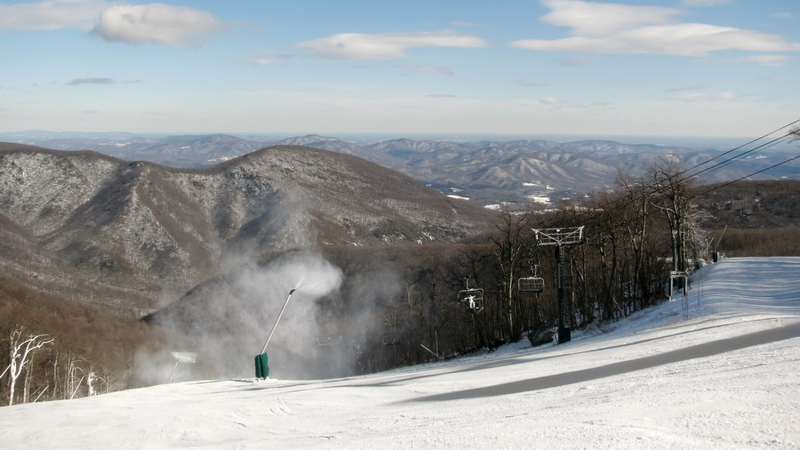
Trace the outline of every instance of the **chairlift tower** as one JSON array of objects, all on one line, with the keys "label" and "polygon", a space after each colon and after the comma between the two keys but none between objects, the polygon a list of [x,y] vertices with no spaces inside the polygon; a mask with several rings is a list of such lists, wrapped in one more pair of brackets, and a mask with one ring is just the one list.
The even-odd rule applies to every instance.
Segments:
[{"label": "chairlift tower", "polygon": [[683,289],[682,304],[682,309],[684,320],[689,320],[689,301],[688,297],[689,285],[689,274],[685,271],[670,271],[669,300],[673,301],[673,291],[675,279],[682,279],[681,285]]},{"label": "chairlift tower", "polygon": [[533,229],[535,246],[556,246],[558,307],[558,344],[569,342],[571,339],[571,331],[569,327],[565,325],[565,317],[566,313],[562,273],[563,271],[563,254],[562,247],[566,245],[576,245],[584,243],[585,239],[583,233],[584,226],[578,227],[559,228],[539,229]]}]

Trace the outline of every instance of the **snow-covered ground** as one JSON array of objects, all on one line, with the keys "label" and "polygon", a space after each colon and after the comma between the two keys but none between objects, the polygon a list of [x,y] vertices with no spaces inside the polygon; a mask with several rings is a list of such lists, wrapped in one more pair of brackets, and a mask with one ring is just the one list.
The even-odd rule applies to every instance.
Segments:
[{"label": "snow-covered ground", "polygon": [[448,448],[591,449],[614,448],[800,448],[800,258],[735,258],[705,268],[696,275],[689,297],[689,320],[684,319],[682,298],[639,313],[627,320],[585,332],[574,332],[571,343],[534,349],[522,342],[490,354],[367,376],[315,381],[274,380],[227,380],[177,383],[81,399],[0,408],[0,447],[5,449],[124,448],[329,448],[366,449]]}]

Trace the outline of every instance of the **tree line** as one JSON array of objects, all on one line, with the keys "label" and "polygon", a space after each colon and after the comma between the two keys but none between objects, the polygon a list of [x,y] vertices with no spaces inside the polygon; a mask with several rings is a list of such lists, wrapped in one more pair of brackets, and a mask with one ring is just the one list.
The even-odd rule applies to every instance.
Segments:
[{"label": "tree line", "polygon": [[[695,179],[684,176],[684,168],[677,158],[664,157],[647,166],[644,176],[635,178],[620,172],[615,188],[576,200],[565,200],[551,206],[530,206],[524,210],[503,209],[493,230],[468,243],[437,250],[425,260],[420,258],[418,249],[408,249],[408,261],[398,262],[404,284],[400,291],[381,305],[382,330],[357,354],[359,365],[375,371],[458,356],[478,349],[489,349],[527,337],[533,342],[551,337],[558,322],[557,282],[558,261],[555,247],[538,245],[535,231],[584,227],[585,242],[562,247],[562,278],[565,301],[565,326],[574,329],[620,320],[630,314],[664,300],[672,279],[671,272],[688,273],[709,257],[711,238],[699,225],[704,214],[694,206],[699,187]],[[459,293],[470,289],[481,294],[480,304],[477,308],[459,298]],[[525,282],[536,279],[544,284],[541,293],[521,286],[521,279]]]}]

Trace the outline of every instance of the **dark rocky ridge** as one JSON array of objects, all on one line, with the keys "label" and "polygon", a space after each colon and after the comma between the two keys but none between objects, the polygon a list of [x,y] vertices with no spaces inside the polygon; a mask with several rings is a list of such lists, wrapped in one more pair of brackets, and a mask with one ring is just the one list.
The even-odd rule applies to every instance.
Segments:
[{"label": "dark rocky ridge", "polygon": [[454,242],[484,230],[490,222],[492,213],[476,205],[448,197],[401,174],[349,155],[301,146],[273,146],[206,169],[177,169],[144,162],[128,162],[90,151],[65,152],[14,144],[0,144],[0,266],[5,274],[40,290],[96,305],[120,315],[140,316],[172,301],[197,284],[226,270],[231,262],[243,257],[252,259],[289,249],[331,245],[382,245],[404,243]]}]

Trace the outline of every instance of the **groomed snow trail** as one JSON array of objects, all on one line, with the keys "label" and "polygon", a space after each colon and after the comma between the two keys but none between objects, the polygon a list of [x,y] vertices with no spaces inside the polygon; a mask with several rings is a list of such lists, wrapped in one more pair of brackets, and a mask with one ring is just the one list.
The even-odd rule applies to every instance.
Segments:
[{"label": "groomed snow trail", "polygon": [[236,380],[177,383],[70,401],[29,404],[0,409],[0,442],[3,449],[208,448],[229,449],[295,448],[400,449],[491,448],[630,449],[653,448],[800,448],[800,258],[735,258],[705,268],[696,274],[689,298],[689,320],[683,320],[682,298],[632,315],[630,326],[624,321],[590,331],[573,333],[573,341],[563,345],[531,348],[523,342],[489,354],[362,377],[309,381],[271,380],[259,382]]}]

